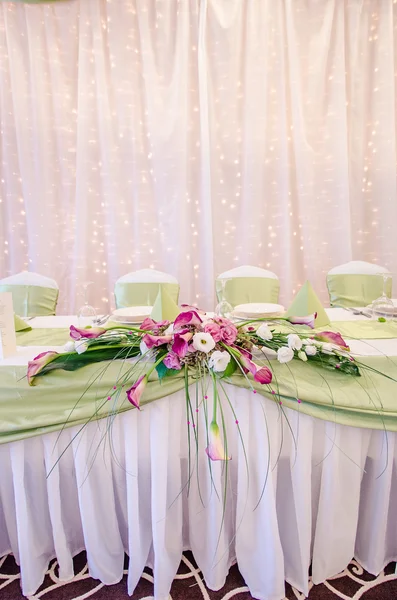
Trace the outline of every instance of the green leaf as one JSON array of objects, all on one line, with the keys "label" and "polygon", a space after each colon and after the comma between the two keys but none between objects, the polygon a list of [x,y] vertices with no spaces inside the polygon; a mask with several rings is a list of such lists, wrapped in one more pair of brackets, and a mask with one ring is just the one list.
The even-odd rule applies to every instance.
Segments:
[{"label": "green leaf", "polygon": [[156,370],[160,381],[165,377],[170,377],[177,374],[181,372],[180,370],[172,369],[168,369],[164,364],[164,362],[161,362],[160,364],[156,366]]},{"label": "green leaf", "polygon": [[45,366],[35,377],[38,377],[44,375],[50,371],[57,369],[62,369],[68,371],[73,371],[92,363],[110,360],[120,359],[123,360],[128,355],[129,358],[139,354],[139,348],[133,348],[126,346],[118,346],[114,347],[105,346],[95,349],[89,349],[85,352],[81,354],[74,352],[61,354]]},{"label": "green leaf", "polygon": [[222,376],[222,378],[226,378],[231,377],[236,370],[237,368],[237,363],[235,359],[231,355],[231,359],[228,364]]},{"label": "green leaf", "polygon": [[160,381],[166,376],[168,370],[166,366],[165,367],[164,362],[160,362],[156,367],[157,374]]}]

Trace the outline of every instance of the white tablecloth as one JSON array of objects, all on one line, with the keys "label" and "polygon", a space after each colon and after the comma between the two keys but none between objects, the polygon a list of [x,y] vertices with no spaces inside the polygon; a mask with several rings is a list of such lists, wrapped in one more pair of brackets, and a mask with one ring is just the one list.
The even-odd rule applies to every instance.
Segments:
[{"label": "white tablecloth", "polygon": [[[369,571],[376,574],[389,562],[397,559],[397,434],[348,427],[326,422],[286,409],[291,432],[275,403],[245,389],[227,386],[228,394],[237,414],[245,446],[247,461],[232,414],[226,410],[230,460],[224,520],[222,525],[223,506],[222,463],[212,463],[212,483],[204,450],[206,445],[203,416],[199,412],[199,450],[197,463],[193,443],[190,488],[187,494],[188,452],[185,398],[183,391],[149,405],[140,413],[134,410],[116,417],[110,429],[108,420],[89,424],[77,438],[78,427],[65,430],[58,441],[58,432],[0,446],[0,556],[12,551],[20,565],[24,595],[33,594],[40,585],[50,559],[58,557],[61,579],[73,577],[72,556],[86,548],[90,574],[108,585],[119,581],[123,574],[124,551],[129,553],[128,592],[132,594],[146,564],[154,569],[155,599],[166,599],[183,550],[191,548],[208,586],[216,590],[223,586],[229,566],[236,560],[252,595],[257,599],[276,600],[284,599],[284,579],[303,592],[308,594],[308,569],[311,562],[314,583],[318,583],[344,569],[353,556]],[[61,452],[70,443],[69,447],[58,463]],[[50,476],[45,475],[57,463]]]}]

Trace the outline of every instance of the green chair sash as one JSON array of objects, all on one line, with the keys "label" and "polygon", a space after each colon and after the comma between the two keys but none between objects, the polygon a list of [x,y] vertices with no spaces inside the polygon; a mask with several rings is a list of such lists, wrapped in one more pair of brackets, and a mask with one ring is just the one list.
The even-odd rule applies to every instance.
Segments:
[{"label": "green chair sash", "polygon": [[145,283],[125,282],[121,282],[115,284],[115,299],[117,308],[123,308],[133,306],[153,306],[157,297],[160,288],[165,289],[174,301],[178,304],[179,292],[179,285],[171,283],[161,283],[151,282]]},{"label": "green chair sash", "polygon": [[[256,277],[237,277],[226,280],[224,294],[226,299],[232,306],[236,306],[240,304],[260,302],[278,303],[279,291],[279,279]],[[222,279],[216,279],[216,293],[219,302],[222,294]]]},{"label": "green chair sash", "polygon": [[[353,307],[362,306],[366,306],[372,303],[372,301],[381,296],[383,289],[383,278],[379,275],[349,274],[332,274],[327,276],[327,285],[331,306]],[[391,277],[388,281],[387,295],[391,298],[392,286]]]},{"label": "green chair sash", "polygon": [[14,312],[22,317],[55,315],[57,302],[59,293],[59,289],[27,285],[16,285],[0,284],[0,292],[11,292],[12,294]]}]

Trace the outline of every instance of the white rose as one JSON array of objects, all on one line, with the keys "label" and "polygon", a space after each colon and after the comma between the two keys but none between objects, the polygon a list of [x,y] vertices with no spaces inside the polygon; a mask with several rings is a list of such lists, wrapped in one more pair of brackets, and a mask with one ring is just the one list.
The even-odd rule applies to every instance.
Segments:
[{"label": "white rose", "polygon": [[262,340],[266,341],[271,340],[273,336],[271,331],[266,323],[264,323],[257,329],[256,333]]},{"label": "white rose", "polygon": [[305,353],[309,356],[313,356],[317,353],[317,349],[316,346],[312,345],[306,345],[304,351],[305,349]]},{"label": "white rose", "polygon": [[294,353],[292,349],[286,346],[278,349],[277,354],[277,358],[280,363],[286,363],[290,361],[294,358]]},{"label": "white rose", "polygon": [[66,353],[73,352],[75,349],[75,342],[73,341],[68,341],[64,346],[64,352],[68,352]]},{"label": "white rose", "polygon": [[290,334],[287,336],[288,344],[289,348],[293,350],[301,350],[302,346],[302,341],[300,337],[298,335],[294,334]]},{"label": "white rose", "polygon": [[78,354],[82,354],[83,353],[88,349],[88,345],[86,341],[81,341],[80,339],[75,345],[75,349]]},{"label": "white rose", "polygon": [[304,362],[308,361],[306,353],[303,351],[299,351],[298,354],[298,358]]},{"label": "white rose", "polygon": [[213,369],[213,371],[218,372],[223,372],[226,368],[229,363],[231,358],[230,354],[226,351],[214,351],[209,360],[209,367]]},{"label": "white rose", "polygon": [[192,337],[193,346],[197,351],[201,351],[207,353],[211,351],[215,346],[215,341],[209,333],[201,332],[203,333],[198,333],[194,334],[193,339]]}]

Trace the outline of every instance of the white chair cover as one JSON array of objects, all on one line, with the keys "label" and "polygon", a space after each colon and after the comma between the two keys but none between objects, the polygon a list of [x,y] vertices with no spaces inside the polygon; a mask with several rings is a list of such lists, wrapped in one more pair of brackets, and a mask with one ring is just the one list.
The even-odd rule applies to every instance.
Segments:
[{"label": "white chair cover", "polygon": [[117,280],[115,284],[122,283],[170,283],[179,284],[176,278],[169,274],[159,271],[152,269],[148,268],[128,273]]},{"label": "white chair cover", "polygon": [[270,271],[254,266],[248,266],[240,266],[230,270],[222,273],[218,275],[217,279],[224,279],[252,277],[278,279],[277,275]]},{"label": "white chair cover", "polygon": [[25,285],[40,287],[45,287],[55,289],[59,289],[59,287],[55,280],[33,272],[24,271],[10,276],[0,280],[0,285],[18,285],[27,286]]},{"label": "white chair cover", "polygon": [[387,273],[388,269],[379,265],[363,261],[351,261],[335,267],[331,269],[328,273],[328,275],[343,274],[354,274],[373,275],[377,275],[381,273]]}]

